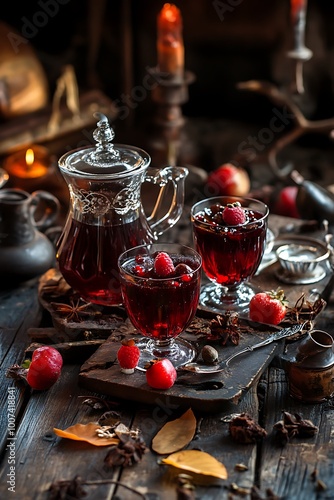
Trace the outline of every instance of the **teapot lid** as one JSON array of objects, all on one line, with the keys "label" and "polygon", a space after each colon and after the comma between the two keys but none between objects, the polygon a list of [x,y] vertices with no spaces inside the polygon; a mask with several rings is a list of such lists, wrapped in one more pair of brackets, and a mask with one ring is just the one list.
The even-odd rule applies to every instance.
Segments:
[{"label": "teapot lid", "polygon": [[114,131],[110,126],[107,117],[101,113],[97,112],[93,116],[98,118],[97,127],[93,133],[93,138],[97,141],[96,147],[87,147],[68,152],[59,159],[59,165],[60,169],[72,174],[77,174],[81,176],[93,176],[97,178],[101,175],[115,175],[119,176],[126,175],[130,172],[138,171],[147,167],[150,162],[150,156],[143,150],[132,146],[113,144],[112,141],[115,135]]}]

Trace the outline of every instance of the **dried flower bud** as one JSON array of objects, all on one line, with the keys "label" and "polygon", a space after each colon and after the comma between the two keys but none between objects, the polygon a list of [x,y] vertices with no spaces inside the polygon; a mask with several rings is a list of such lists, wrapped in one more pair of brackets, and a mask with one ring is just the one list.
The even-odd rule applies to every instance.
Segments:
[{"label": "dried flower bud", "polygon": [[258,424],[246,413],[241,413],[243,414],[238,415],[231,420],[229,426],[230,435],[235,441],[239,443],[246,444],[253,443],[267,436],[267,431]]}]

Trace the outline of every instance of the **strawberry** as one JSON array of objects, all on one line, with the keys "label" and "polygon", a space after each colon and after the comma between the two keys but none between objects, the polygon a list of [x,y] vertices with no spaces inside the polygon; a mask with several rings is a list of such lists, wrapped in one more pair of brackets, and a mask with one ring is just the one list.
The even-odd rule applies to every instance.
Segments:
[{"label": "strawberry", "polygon": [[134,373],[134,369],[135,369],[138,363],[140,356],[140,349],[135,344],[134,338],[129,340],[122,340],[122,344],[117,353],[118,361],[121,367],[121,372],[128,374]]},{"label": "strawberry", "polygon": [[156,389],[161,389],[163,390],[168,389],[173,386],[175,382],[177,377],[177,373],[175,368],[169,359],[165,358],[161,359],[152,360],[146,367],[146,379],[149,386]]},{"label": "strawberry", "polygon": [[234,202],[236,203],[226,204],[228,205],[224,208],[222,216],[224,223],[230,226],[234,226],[243,224],[246,222],[246,218],[245,213],[241,206],[242,205],[238,202]]},{"label": "strawberry", "polygon": [[175,270],[173,262],[170,256],[165,252],[158,252],[154,260],[154,269],[156,274],[160,277],[166,277],[174,273]]},{"label": "strawberry", "polygon": [[264,323],[276,325],[280,323],[284,318],[286,314],[286,308],[288,304],[283,290],[278,289],[270,291],[260,292],[254,295],[251,300],[249,306],[249,316],[251,320]]},{"label": "strawberry", "polygon": [[26,377],[27,382],[33,389],[40,390],[44,390],[48,389],[56,382],[60,375],[63,363],[62,357],[58,350],[49,346],[43,346],[38,348],[33,352],[32,359],[28,367],[28,371]]}]

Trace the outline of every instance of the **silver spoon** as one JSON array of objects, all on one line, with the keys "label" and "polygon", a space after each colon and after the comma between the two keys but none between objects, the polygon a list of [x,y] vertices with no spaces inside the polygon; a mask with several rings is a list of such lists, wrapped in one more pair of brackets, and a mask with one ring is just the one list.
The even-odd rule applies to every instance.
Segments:
[{"label": "silver spoon", "polygon": [[233,354],[223,361],[220,362],[213,366],[203,365],[196,363],[189,363],[185,365],[180,367],[180,370],[184,370],[194,372],[200,374],[206,374],[217,373],[222,371],[227,368],[231,360],[247,352],[253,351],[256,349],[272,343],[281,339],[289,337],[297,333],[302,330],[306,323],[300,323],[280,330],[277,332],[269,336],[264,340],[256,344],[246,347],[240,351]]}]

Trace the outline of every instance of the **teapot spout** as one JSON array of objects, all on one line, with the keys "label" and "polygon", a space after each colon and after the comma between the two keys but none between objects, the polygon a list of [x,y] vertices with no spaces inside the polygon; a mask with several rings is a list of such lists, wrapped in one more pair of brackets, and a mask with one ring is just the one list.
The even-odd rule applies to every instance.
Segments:
[{"label": "teapot spout", "polygon": [[324,368],[328,364],[329,360],[332,364],[334,358],[333,347],[334,341],[331,335],[322,330],[314,330],[309,332],[308,336],[301,344],[298,348],[296,355],[296,362],[300,364],[314,365],[320,368]]}]

